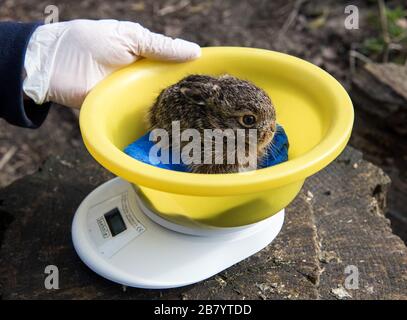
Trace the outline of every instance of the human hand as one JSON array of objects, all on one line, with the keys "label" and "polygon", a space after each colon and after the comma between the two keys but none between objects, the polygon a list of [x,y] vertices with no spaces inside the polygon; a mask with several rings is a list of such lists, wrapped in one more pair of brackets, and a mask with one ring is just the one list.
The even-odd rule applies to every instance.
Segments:
[{"label": "human hand", "polygon": [[43,25],[37,28],[33,34],[28,45],[25,60],[26,77],[23,86],[24,93],[38,104],[50,101],[71,107],[80,108],[88,92],[100,81],[112,72],[136,61],[142,57],[171,61],[184,61],[194,59],[200,56],[200,47],[194,43],[179,39],[172,39],[163,35],[151,32],[137,23],[113,20],[75,20],[66,22]]}]

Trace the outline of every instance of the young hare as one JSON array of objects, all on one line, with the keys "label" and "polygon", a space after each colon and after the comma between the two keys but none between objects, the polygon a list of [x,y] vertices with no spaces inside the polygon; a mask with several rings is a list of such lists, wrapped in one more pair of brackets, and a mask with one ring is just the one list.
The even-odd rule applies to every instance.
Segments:
[{"label": "young hare", "polygon": [[[179,121],[181,131],[187,129],[197,129],[204,142],[204,129],[211,129],[232,129],[235,134],[239,128],[245,133],[244,143],[246,159],[244,163],[234,154],[235,162],[226,161],[229,152],[225,143],[222,156],[223,161],[214,163],[192,163],[188,165],[190,171],[196,173],[229,173],[246,171],[254,168],[248,168],[247,159],[255,157],[256,163],[260,163],[273,139],[276,129],[276,113],[272,102],[266,92],[252,83],[229,75],[223,75],[219,77],[214,77],[206,75],[190,75],[175,84],[168,87],[162,91],[149,111],[148,118],[151,130],[158,128],[164,129],[171,133],[172,121]],[[253,140],[248,138],[249,129],[256,129],[256,142],[255,149],[249,147]],[[208,147],[204,147],[202,142],[202,159]],[[189,142],[181,142],[182,147]]]}]

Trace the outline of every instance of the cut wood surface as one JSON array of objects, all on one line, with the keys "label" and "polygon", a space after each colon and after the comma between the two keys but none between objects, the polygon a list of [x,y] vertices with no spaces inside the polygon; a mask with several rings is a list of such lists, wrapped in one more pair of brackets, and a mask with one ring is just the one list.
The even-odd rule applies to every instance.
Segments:
[{"label": "cut wood surface", "polygon": [[[122,287],[99,276],[86,267],[77,256],[72,244],[70,231],[73,214],[83,198],[96,187],[113,176],[102,168],[82,149],[78,152],[50,158],[38,173],[23,178],[0,191],[1,228],[0,275],[2,299],[156,299],[298,299],[374,299],[407,299],[407,266],[406,247],[398,237],[393,235],[388,220],[382,215],[389,180],[382,170],[363,160],[359,151],[348,148],[334,163],[316,175],[308,179],[299,195],[286,210],[286,219],[282,231],[272,243],[262,251],[221,273],[203,282],[185,287],[166,290],[148,290],[129,288],[124,291]],[[47,290],[44,286],[46,265],[56,265],[59,269],[60,281],[58,290]],[[347,289],[345,283],[345,268],[350,265],[356,266],[359,274],[359,289]]]}]

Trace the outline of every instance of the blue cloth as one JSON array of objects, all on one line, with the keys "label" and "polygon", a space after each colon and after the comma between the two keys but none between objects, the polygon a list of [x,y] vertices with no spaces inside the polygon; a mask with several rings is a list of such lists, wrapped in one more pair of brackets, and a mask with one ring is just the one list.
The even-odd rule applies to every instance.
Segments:
[{"label": "blue cloth", "polygon": [[[179,164],[172,164],[171,152],[169,152],[170,157],[169,164],[160,163],[158,159],[150,159],[149,154],[150,149],[154,146],[155,142],[149,140],[149,132],[126,147],[124,151],[126,154],[142,162],[161,168],[183,172],[187,172],[188,170],[187,166],[183,163]],[[277,131],[274,137],[273,142],[268,149],[267,156],[259,165],[260,169],[278,164],[288,160],[288,149],[289,145],[287,136],[282,126],[277,125]]]},{"label": "blue cloth", "polygon": [[23,83],[24,63],[25,55],[28,43],[33,31],[41,24],[34,23],[0,22],[0,117],[12,124],[29,128],[35,128],[41,125],[47,115],[49,108],[49,103],[39,106],[31,100],[24,101],[22,87]]}]

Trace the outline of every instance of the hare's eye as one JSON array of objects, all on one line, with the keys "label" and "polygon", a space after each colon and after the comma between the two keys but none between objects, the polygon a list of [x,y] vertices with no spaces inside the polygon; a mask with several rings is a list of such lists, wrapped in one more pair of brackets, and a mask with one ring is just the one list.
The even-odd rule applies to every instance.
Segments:
[{"label": "hare's eye", "polygon": [[251,127],[256,124],[256,117],[253,115],[244,115],[241,119],[242,125],[246,127]]}]

